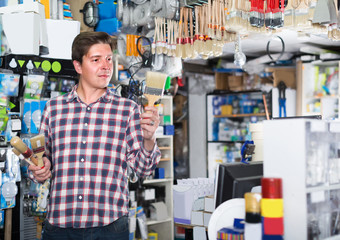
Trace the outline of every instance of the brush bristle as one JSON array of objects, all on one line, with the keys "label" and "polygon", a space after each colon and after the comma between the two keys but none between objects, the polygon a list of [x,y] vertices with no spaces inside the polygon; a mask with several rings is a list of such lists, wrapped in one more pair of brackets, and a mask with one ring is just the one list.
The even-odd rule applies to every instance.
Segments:
[{"label": "brush bristle", "polygon": [[167,78],[167,75],[163,73],[158,72],[154,72],[148,71],[146,74],[146,86],[150,88],[150,87],[152,88],[163,89]]}]

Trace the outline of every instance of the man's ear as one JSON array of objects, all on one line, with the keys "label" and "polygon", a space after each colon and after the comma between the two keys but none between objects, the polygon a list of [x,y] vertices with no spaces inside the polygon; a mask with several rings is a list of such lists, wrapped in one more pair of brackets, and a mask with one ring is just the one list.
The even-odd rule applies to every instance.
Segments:
[{"label": "man's ear", "polygon": [[78,74],[81,74],[82,72],[81,63],[79,61],[75,60],[74,59],[73,64],[75,69]]}]

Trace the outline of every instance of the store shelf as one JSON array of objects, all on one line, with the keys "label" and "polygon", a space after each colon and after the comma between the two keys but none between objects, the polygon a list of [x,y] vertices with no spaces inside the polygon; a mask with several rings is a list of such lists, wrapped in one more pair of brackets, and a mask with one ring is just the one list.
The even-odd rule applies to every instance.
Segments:
[{"label": "store shelf", "polygon": [[[338,176],[339,169],[338,164],[339,159],[333,156],[338,156],[338,142],[334,140],[340,138],[340,133],[331,131],[331,129],[339,129],[340,123],[335,121],[299,119],[289,120],[264,121],[264,126],[264,164],[264,177],[270,177],[274,176],[281,179],[284,184],[282,195],[284,196],[284,217],[285,239],[312,239],[315,237],[321,239],[340,239],[339,230],[339,226],[334,221],[337,211],[340,189],[340,179]],[[320,184],[309,188],[308,184]]]},{"label": "store shelf", "polygon": [[[331,61],[329,62],[317,62],[307,63],[297,62],[297,82],[299,83],[297,86],[297,108],[296,115],[301,116],[313,114],[318,114],[322,116],[322,119],[338,119],[340,116],[340,75],[338,72],[340,61]],[[330,94],[331,95],[324,95],[327,88]]]},{"label": "store shelf", "polygon": [[323,240],[338,240],[339,238],[339,236],[337,235],[335,236],[326,238]]},{"label": "store shelf", "polygon": [[234,94],[245,94],[258,93],[262,93],[262,91],[257,89],[253,89],[255,90],[245,90],[239,91],[223,90],[214,90],[213,92],[206,94],[209,95],[215,95],[220,96],[218,95]]},{"label": "store shelf", "polygon": [[[263,95],[262,91],[256,90],[251,91],[227,92],[214,92],[206,95],[206,148],[208,172],[208,177],[214,177],[216,172],[216,168],[219,162],[228,162],[239,161],[241,157],[240,151],[245,139],[249,136],[247,125],[250,121],[251,118],[256,118],[257,123],[267,118],[264,112]],[[238,114],[225,114],[227,113],[240,113]]]},{"label": "store shelf", "polygon": [[227,143],[225,144],[232,143],[243,143],[246,141],[233,141],[229,140],[231,141],[224,140],[226,141],[219,140],[221,141],[207,141],[207,143]]},{"label": "store shelf", "polygon": [[159,147],[160,150],[171,150],[171,147]]},{"label": "store shelf", "polygon": [[307,187],[306,189],[307,194],[308,193],[322,191],[333,190],[340,189],[340,184],[335,184],[331,185],[325,186]]},{"label": "store shelf", "polygon": [[[178,227],[179,227],[187,229],[192,229],[197,225],[185,224],[175,223],[175,226]],[[206,230],[209,228],[205,227]]]},{"label": "store shelf", "polygon": [[171,135],[156,135],[156,138],[170,138],[173,136]]},{"label": "store shelf", "polygon": [[[164,178],[160,179],[148,179],[144,180],[143,185],[147,187],[156,187],[156,192],[158,186],[165,190],[164,202],[166,206],[167,210],[167,215],[166,219],[159,221],[147,220],[148,232],[158,232],[158,239],[174,239],[174,231],[173,208],[173,135],[156,135],[157,146],[158,145],[161,152],[161,157],[157,167],[164,170]],[[170,124],[173,124],[173,100],[172,96],[163,96],[161,99],[161,103],[163,107],[159,115],[166,115],[170,116]],[[157,191],[156,194],[157,197]]]},{"label": "store shelf", "polygon": [[165,178],[163,179],[152,179],[144,180],[143,184],[150,184],[161,183],[172,182],[172,179],[170,178]]},{"label": "store shelf", "polygon": [[214,68],[213,70],[214,72],[223,73],[234,73],[238,72],[240,73],[244,72],[242,69],[238,68]]},{"label": "store shelf", "polygon": [[164,220],[155,221],[157,220],[147,220],[147,225],[150,226],[148,225],[153,225],[167,222],[171,222],[172,220],[172,218],[168,218]]},{"label": "store shelf", "polygon": [[250,114],[240,114],[224,115],[216,115],[213,117],[218,118],[241,118],[246,117],[261,116],[266,116],[266,114],[264,113],[254,113]]},{"label": "store shelf", "polygon": [[334,99],[340,98],[340,96],[338,95],[325,95],[321,96],[307,96],[306,99],[316,99],[331,98],[336,98]]}]

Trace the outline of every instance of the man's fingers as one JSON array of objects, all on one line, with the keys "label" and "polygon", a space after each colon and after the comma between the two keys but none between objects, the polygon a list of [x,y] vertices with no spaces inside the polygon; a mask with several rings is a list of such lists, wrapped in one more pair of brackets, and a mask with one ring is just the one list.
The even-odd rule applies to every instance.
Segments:
[{"label": "man's fingers", "polygon": [[51,177],[51,172],[47,172],[44,174],[36,175],[35,177],[38,182],[43,182],[47,179]]}]

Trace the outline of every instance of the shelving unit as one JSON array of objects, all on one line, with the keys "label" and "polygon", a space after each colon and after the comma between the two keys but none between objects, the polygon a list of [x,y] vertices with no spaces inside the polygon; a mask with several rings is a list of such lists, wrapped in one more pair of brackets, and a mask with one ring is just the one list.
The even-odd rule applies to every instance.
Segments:
[{"label": "shelving unit", "polygon": [[339,61],[329,61],[325,62],[318,61],[310,63],[304,63],[300,62],[297,64],[298,74],[298,90],[297,115],[307,116],[312,115],[322,115],[322,119],[335,119],[339,118],[340,111],[339,107],[340,97],[340,76],[338,72],[339,66]]},{"label": "shelving unit", "polygon": [[263,117],[267,115],[264,113],[254,113],[252,114],[237,114],[221,115],[215,115],[215,118],[233,118],[248,117],[260,117],[262,116]]},{"label": "shelving unit", "polygon": [[[157,221],[148,219],[147,222],[149,232],[153,231],[158,233],[158,239],[170,240],[174,240],[174,232],[173,209],[173,135],[157,135],[157,143],[161,152],[161,158],[159,163],[157,167],[164,168],[165,172],[165,178],[161,179],[148,179],[144,180],[143,185],[146,186],[165,186],[165,204],[167,208],[168,218]],[[173,124],[173,114],[172,96],[164,96],[161,100],[161,104],[163,105],[163,114],[160,115],[160,117],[166,115],[170,116],[170,124]]]},{"label": "shelving unit", "polygon": [[241,160],[240,149],[245,140],[250,140],[250,136],[248,132],[248,123],[262,121],[266,116],[263,103],[262,92],[258,90],[252,91],[241,91],[237,92],[225,91],[226,92],[221,91],[210,93],[206,95],[206,124],[207,122],[206,131],[207,166],[208,172],[208,177],[214,177],[217,164],[221,162],[229,162]]},{"label": "shelving unit", "polygon": [[264,121],[264,177],[277,177],[282,179],[284,202],[284,233],[285,239],[339,239],[340,235],[340,227],[336,220],[340,213],[339,203],[340,199],[340,177],[339,173],[340,169],[340,157],[339,153],[340,147],[340,122],[332,121],[297,119],[286,120]]}]

